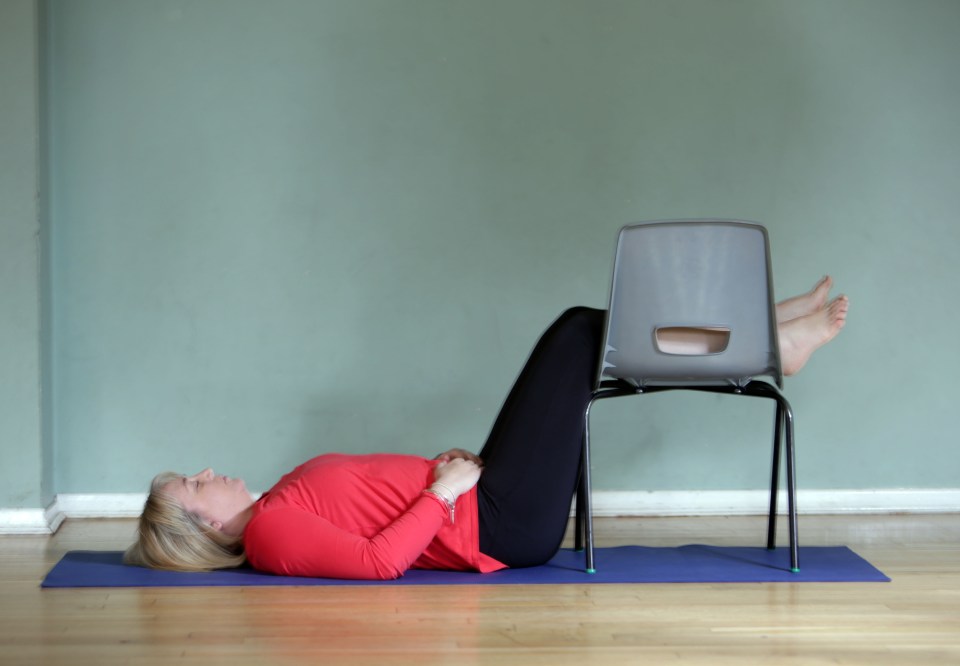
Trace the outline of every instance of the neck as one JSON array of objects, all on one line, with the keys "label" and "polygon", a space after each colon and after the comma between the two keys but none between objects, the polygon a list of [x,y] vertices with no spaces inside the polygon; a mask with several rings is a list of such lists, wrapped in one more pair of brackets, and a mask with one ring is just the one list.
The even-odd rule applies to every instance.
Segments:
[{"label": "neck", "polygon": [[241,537],[247,525],[252,518],[253,508],[253,503],[228,521],[224,523],[220,531],[230,536],[237,537]]}]

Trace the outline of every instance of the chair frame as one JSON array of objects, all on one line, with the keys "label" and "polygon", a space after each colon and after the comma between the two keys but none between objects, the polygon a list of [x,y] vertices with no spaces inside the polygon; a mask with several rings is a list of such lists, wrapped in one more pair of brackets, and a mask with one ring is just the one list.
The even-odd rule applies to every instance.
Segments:
[{"label": "chair frame", "polygon": [[689,390],[767,398],[776,400],[776,410],[767,538],[767,549],[775,550],[778,496],[783,441],[785,440],[786,454],[785,458],[787,488],[790,556],[792,572],[799,572],[798,536],[798,524],[796,506],[796,474],[794,444],[794,418],[791,406],[778,388],[764,381],[752,380],[743,387],[725,386],[643,387],[639,387],[622,380],[604,380],[598,390],[594,391],[585,412],[585,418],[580,481],[576,497],[575,548],[580,551],[585,549],[586,571],[595,574],[594,541],[590,470],[590,446],[589,423],[591,408],[596,400],[674,390]]}]

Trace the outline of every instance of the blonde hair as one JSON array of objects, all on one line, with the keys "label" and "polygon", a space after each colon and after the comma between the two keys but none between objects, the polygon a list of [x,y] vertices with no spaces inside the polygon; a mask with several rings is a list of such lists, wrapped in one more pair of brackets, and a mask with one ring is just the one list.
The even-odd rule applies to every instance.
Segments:
[{"label": "blonde hair", "polygon": [[138,526],[137,541],[126,550],[123,561],[128,564],[166,570],[196,572],[241,566],[245,560],[242,538],[226,535],[205,522],[199,516],[184,509],[176,499],[163,489],[171,482],[183,478],[180,474],[165,472],[154,478]]}]

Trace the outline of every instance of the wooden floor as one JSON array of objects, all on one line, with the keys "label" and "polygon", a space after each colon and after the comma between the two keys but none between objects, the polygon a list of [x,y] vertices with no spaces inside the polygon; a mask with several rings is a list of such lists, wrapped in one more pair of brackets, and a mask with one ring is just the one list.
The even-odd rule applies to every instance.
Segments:
[{"label": "wooden floor", "polygon": [[[894,579],[890,584],[707,584],[527,586],[102,589],[42,590],[37,586],[48,569],[69,549],[120,549],[129,542],[134,523],[128,520],[71,520],[53,537],[0,537],[0,664],[234,664],[586,664],[850,664],[879,665],[960,664],[960,515],[911,515],[905,516],[801,517],[801,539],[805,545],[849,545]],[[751,546],[762,542],[762,518],[599,519],[600,544],[677,545],[690,542]]]}]

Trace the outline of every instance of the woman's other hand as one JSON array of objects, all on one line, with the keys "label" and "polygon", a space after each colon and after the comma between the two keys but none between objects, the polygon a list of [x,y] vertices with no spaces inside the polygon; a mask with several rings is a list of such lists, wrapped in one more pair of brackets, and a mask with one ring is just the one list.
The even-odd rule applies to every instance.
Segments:
[{"label": "woman's other hand", "polygon": [[469,451],[459,448],[455,448],[447,451],[436,456],[435,459],[442,462],[449,462],[456,459],[461,459],[473,462],[478,466],[482,467],[483,463],[480,457]]}]

